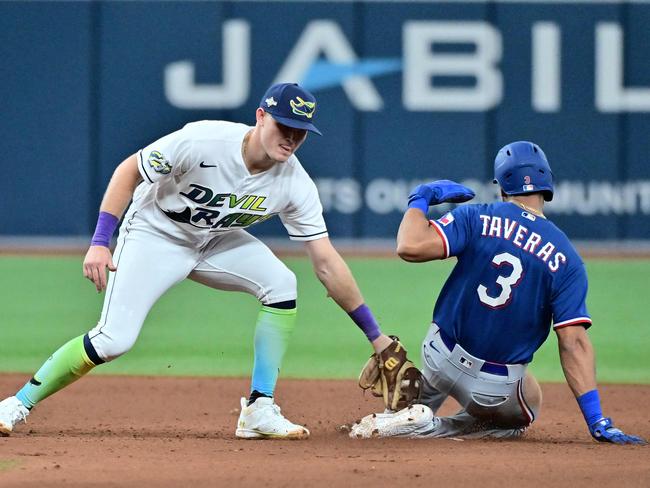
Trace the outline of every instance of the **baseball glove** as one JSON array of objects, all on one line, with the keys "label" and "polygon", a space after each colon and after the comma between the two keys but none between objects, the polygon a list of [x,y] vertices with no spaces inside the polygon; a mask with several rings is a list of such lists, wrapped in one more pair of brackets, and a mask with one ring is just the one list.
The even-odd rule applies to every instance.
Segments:
[{"label": "baseball glove", "polygon": [[364,390],[370,390],[374,396],[383,397],[384,405],[387,410],[396,411],[405,408],[418,400],[421,386],[421,373],[407,357],[407,352],[396,336],[391,336],[393,342],[385,350],[378,354],[376,353],[371,356],[363,368],[359,377],[359,386]]}]

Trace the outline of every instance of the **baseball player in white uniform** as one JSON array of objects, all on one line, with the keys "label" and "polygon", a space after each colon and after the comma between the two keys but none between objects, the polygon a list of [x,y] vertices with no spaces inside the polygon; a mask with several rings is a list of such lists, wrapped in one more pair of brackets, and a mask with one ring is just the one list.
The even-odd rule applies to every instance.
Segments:
[{"label": "baseball player in white uniform", "polygon": [[[260,102],[254,127],[223,121],[199,121],[159,139],[126,159],[116,168],[102,201],[97,227],[83,265],[84,275],[94,283],[98,292],[107,289],[101,316],[95,328],[59,348],[15,395],[0,402],[0,433],[9,434],[37,403],[89,372],[93,367],[121,356],[134,345],[148,312],[163,293],[186,277],[215,289],[243,291],[254,295],[261,303],[255,331],[255,351],[250,397],[242,399],[236,436],[242,438],[308,438],[309,430],[284,418],[273,398],[280,366],[295,324],[297,291],[295,275],[261,242],[243,229],[278,215],[292,240],[304,241],[315,272],[329,293],[363,331],[378,353],[393,342],[381,333],[348,268],[329,240],[316,187],[294,154],[310,132],[321,134],[312,123],[317,103],[312,94],[295,84],[279,84],[271,86]],[[127,205],[114,255],[109,251],[109,242]]]}]

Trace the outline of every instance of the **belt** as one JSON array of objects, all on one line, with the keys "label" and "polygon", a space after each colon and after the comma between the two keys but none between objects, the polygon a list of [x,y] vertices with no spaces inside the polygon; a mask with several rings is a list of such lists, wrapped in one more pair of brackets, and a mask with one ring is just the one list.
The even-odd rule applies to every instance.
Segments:
[{"label": "belt", "polygon": [[[507,366],[504,364],[485,361],[480,370],[486,373],[502,376],[507,376],[509,375]],[[439,334],[442,341],[449,350],[452,352],[457,343],[443,332],[442,329],[439,329]]]}]

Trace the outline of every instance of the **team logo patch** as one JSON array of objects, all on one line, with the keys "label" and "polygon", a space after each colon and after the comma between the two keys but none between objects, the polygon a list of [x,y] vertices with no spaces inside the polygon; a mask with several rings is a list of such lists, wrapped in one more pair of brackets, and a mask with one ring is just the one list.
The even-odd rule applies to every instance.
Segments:
[{"label": "team logo patch", "polygon": [[270,97],[270,98],[265,99],[265,102],[268,108],[269,107],[277,106],[277,101],[275,101],[274,97]]},{"label": "team logo patch", "polygon": [[443,226],[447,226],[454,221],[454,217],[451,213],[447,213],[439,219],[438,218],[438,222]]},{"label": "team logo patch", "polygon": [[311,120],[315,112],[315,102],[309,102],[305,101],[300,97],[296,97],[296,100],[290,100],[290,104],[293,113],[299,115],[304,116]]},{"label": "team logo patch", "polygon": [[527,186],[528,185],[531,183],[531,179],[530,176],[526,175],[525,177],[524,175],[524,182]]},{"label": "team logo patch", "polygon": [[148,161],[149,164],[157,173],[166,174],[170,173],[172,168],[171,163],[158,151],[152,151],[149,156]]}]

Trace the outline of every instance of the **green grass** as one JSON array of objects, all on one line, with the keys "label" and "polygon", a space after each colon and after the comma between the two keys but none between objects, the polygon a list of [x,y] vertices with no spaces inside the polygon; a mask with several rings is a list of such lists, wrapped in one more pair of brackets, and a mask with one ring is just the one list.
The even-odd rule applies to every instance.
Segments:
[{"label": "green grass", "polygon": [[[140,337],[133,350],[118,360],[95,370],[98,374],[133,374],[249,376],[252,364],[252,341],[258,305],[255,299],[244,294],[221,292],[187,281],[169,291],[150,312]],[[0,371],[32,373],[62,343],[89,330],[98,319],[103,298],[81,274],[81,257],[13,257],[1,256],[0,261]],[[590,279],[589,309],[594,321],[590,335],[597,351],[599,380],[607,382],[650,383],[650,330],[648,323],[650,304],[643,296],[650,269],[650,261],[595,261],[587,263]],[[297,328],[285,361],[282,377],[353,378],[371,351],[362,334],[326,294],[325,290],[315,277],[307,259],[293,258],[284,260],[299,277],[299,312]],[[418,364],[420,343],[430,320],[434,300],[454,262],[443,262],[412,265],[393,259],[357,259],[347,260],[366,298],[386,332],[399,334]],[[542,381],[559,381],[563,379],[557,355],[557,342],[553,333],[536,356],[531,369]]]},{"label": "green grass", "polygon": [[17,467],[20,463],[20,461],[16,459],[0,459],[0,472],[7,471],[8,471]]}]

